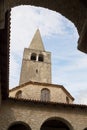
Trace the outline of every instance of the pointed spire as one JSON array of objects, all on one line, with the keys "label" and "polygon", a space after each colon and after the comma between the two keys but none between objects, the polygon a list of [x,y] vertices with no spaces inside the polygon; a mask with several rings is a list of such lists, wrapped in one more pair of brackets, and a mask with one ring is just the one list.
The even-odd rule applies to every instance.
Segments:
[{"label": "pointed spire", "polygon": [[44,47],[40,33],[39,29],[38,28],[30,44],[29,49],[39,50],[44,51],[45,51]]}]

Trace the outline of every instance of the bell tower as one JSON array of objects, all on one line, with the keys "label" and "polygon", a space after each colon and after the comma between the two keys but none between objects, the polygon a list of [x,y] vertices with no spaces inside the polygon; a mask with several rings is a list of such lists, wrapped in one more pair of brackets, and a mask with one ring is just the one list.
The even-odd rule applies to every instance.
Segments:
[{"label": "bell tower", "polygon": [[45,51],[44,47],[40,33],[39,29],[38,29],[35,34],[30,44],[29,48],[25,48],[24,51],[22,63],[20,78],[20,80],[19,84],[22,84],[27,82],[30,81],[45,83],[51,83],[51,53],[46,51]]}]

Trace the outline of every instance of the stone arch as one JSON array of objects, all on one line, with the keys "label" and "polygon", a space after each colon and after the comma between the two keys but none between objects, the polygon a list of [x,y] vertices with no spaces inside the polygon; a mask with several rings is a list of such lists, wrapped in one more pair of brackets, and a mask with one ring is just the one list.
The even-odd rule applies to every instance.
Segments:
[{"label": "stone arch", "polygon": [[[20,0],[17,2],[13,2],[15,3],[11,2],[12,3],[9,8],[7,9],[5,13],[8,13],[8,11],[10,15],[10,13],[12,8],[13,8],[23,5],[24,6],[28,5],[33,6],[40,7],[51,10],[55,11],[59,13],[65,17],[73,23],[78,31],[77,30],[78,34],[80,34],[79,31],[80,30],[81,32],[81,29],[78,28],[78,23],[77,25],[75,20],[72,19],[75,19],[71,17],[68,13],[64,13],[64,11],[56,10],[58,9],[54,7],[57,6],[55,2],[53,0],[52,3],[54,3],[55,6],[53,6],[52,7],[51,2],[48,1],[44,2],[41,3],[40,1],[36,2],[32,1],[34,2],[29,1],[29,2],[26,0],[22,1]],[[5,24],[7,21],[8,20],[5,20]],[[62,8],[61,10],[63,10]],[[8,19],[10,19],[9,17]],[[47,4],[48,3],[50,4]],[[78,12],[79,14],[79,11]],[[74,15],[75,15],[75,14],[74,13]],[[5,19],[6,19],[6,18],[5,17]],[[82,24],[81,23],[81,25],[82,25]],[[81,27],[80,26],[80,28],[81,28]]]},{"label": "stone arch", "polygon": [[[32,1],[30,0],[26,1],[28,0],[24,0],[20,1],[22,0],[16,1],[16,0],[13,2],[10,0],[9,1],[9,7],[7,8],[11,8],[22,5],[30,5],[40,7],[47,8],[60,13],[64,16],[70,20],[74,23],[78,30],[79,31],[81,31],[81,28],[83,24],[84,20],[83,18],[85,18],[86,12],[83,12],[85,11],[79,13],[81,7],[85,9],[83,5],[86,5],[87,3],[86,3],[81,0],[78,2],[79,1],[72,2],[74,1],[68,2],[70,1],[66,0],[66,4],[65,5],[64,0],[61,0],[61,3],[60,1],[56,1],[50,0],[52,1],[46,0],[42,1],[36,0],[38,1],[32,0]],[[82,17],[82,21],[77,21],[78,19],[80,20],[79,17]],[[77,6],[78,4],[78,9],[76,8]],[[81,15],[78,14],[82,13],[81,14]],[[76,11],[77,13],[74,12]],[[79,24],[76,23],[78,22]]]},{"label": "stone arch", "polygon": [[31,130],[30,126],[24,122],[18,121],[13,123],[8,127],[8,129],[6,130]]},{"label": "stone arch", "polygon": [[41,101],[50,101],[50,90],[47,88],[43,88],[41,91]]},{"label": "stone arch", "polygon": [[72,126],[66,119],[59,117],[53,117],[49,118],[43,122],[43,123],[40,128],[40,130],[50,130],[48,129],[52,130],[50,129],[54,130],[58,130],[56,129],[61,130],[74,130]]}]

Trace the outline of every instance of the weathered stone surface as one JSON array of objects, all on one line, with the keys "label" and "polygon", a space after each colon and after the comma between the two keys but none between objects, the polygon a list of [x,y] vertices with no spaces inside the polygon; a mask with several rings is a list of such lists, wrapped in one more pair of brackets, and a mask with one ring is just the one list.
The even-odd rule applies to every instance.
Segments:
[{"label": "weathered stone surface", "polygon": [[31,103],[21,102],[20,101],[18,102],[14,100],[15,101],[9,100],[5,101],[4,101],[1,108],[0,109],[0,130],[8,130],[8,128],[11,124],[16,122],[19,121],[23,122],[29,125],[31,129],[32,130],[40,130],[41,126],[47,119],[51,119],[52,118],[61,120],[66,123],[70,130],[85,130],[83,129],[87,128],[87,111],[77,107],[77,109],[75,108],[69,108],[58,106],[51,106],[44,104]]}]

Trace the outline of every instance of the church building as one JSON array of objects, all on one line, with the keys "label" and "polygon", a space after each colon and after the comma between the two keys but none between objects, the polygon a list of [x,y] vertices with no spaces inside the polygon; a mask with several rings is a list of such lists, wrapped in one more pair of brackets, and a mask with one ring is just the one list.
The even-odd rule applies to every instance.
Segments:
[{"label": "church building", "polygon": [[43,101],[61,102],[66,103],[73,103],[74,99],[66,89],[61,85],[59,85],[51,84],[51,53],[46,51],[45,50],[39,30],[37,30],[33,38],[29,47],[30,48],[25,48],[24,51],[22,63],[21,72],[20,77],[19,86],[14,88],[11,90],[10,91],[10,96],[19,98],[18,97],[26,99],[40,100]]},{"label": "church building", "polygon": [[0,130],[87,130],[87,107],[86,105],[74,104],[74,98],[62,85],[52,84],[51,65],[51,53],[46,51],[44,47],[43,43],[39,29],[38,29],[35,34],[31,42],[29,47],[24,49],[23,57],[22,62],[20,77],[19,85],[9,91],[9,97],[7,100],[3,101],[3,103],[0,109]]}]

